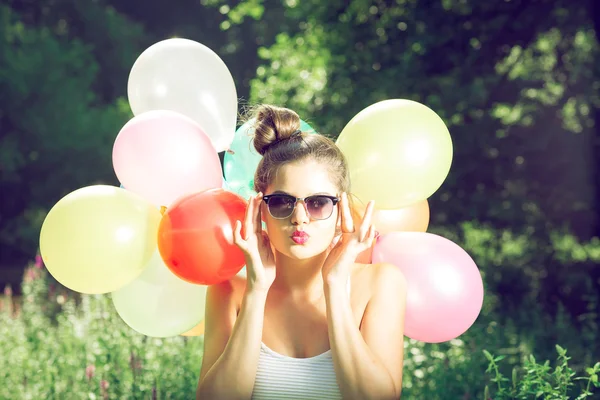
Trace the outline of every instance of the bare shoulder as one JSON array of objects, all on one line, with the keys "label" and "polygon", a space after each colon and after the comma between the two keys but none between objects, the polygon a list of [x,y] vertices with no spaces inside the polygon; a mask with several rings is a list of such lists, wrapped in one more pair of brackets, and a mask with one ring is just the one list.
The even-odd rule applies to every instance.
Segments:
[{"label": "bare shoulder", "polygon": [[383,263],[368,264],[355,263],[352,270],[352,280],[362,280],[366,279],[376,284],[378,280],[392,279],[397,284],[404,285],[406,282],[404,275],[398,267],[393,264],[382,262]]},{"label": "bare shoulder", "polygon": [[397,266],[390,263],[379,263],[371,265],[371,272],[376,283],[389,280],[395,285],[406,288],[406,280],[403,273]]},{"label": "bare shoulder", "polygon": [[367,265],[363,268],[360,269],[361,279],[367,281],[371,294],[370,298],[378,294],[387,296],[396,294],[400,297],[406,296],[407,284],[404,275],[398,266],[388,263],[377,263]]},{"label": "bare shoulder", "polygon": [[406,281],[400,269],[394,265],[389,263],[367,264],[355,263],[351,272],[351,291],[355,310],[358,316],[362,316],[368,304],[375,298],[379,298],[396,299],[394,301],[402,302],[406,295]]}]

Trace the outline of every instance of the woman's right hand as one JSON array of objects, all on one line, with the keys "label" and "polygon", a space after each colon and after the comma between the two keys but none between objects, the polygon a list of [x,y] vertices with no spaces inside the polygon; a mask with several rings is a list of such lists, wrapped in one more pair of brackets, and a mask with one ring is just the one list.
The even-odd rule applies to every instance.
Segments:
[{"label": "woman's right hand", "polygon": [[267,233],[262,229],[261,208],[261,203],[263,199],[263,194],[259,192],[256,196],[250,197],[243,225],[240,221],[236,221],[234,232],[234,243],[241,249],[244,254],[246,262],[247,280],[247,290],[268,291],[274,280],[276,272],[274,256]]}]

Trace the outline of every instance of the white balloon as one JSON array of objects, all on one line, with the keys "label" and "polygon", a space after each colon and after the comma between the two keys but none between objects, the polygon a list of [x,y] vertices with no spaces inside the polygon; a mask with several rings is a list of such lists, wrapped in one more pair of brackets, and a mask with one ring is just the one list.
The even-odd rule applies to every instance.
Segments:
[{"label": "white balloon", "polygon": [[204,318],[207,286],[194,284],[182,280],[173,274],[164,263],[158,251],[156,251],[146,268],[138,278],[119,290],[112,292],[112,300],[117,312],[124,322],[137,332],[153,337],[170,337],[179,335],[188,331],[200,323]]},{"label": "white balloon", "polygon": [[237,117],[237,94],[232,75],[222,59],[209,48],[195,41],[181,38],[174,38],[158,42],[146,49],[137,59],[130,72],[128,82],[128,97],[131,109],[136,116],[144,112],[154,110],[172,110],[188,116],[200,124],[209,137],[218,152],[228,149],[234,139]]}]

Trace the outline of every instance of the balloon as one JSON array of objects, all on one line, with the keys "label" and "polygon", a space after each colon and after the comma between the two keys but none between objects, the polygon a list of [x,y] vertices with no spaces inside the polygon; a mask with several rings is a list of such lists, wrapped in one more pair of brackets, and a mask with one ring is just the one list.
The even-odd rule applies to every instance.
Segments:
[{"label": "balloon", "polygon": [[156,249],[156,237],[161,216],[156,207],[138,196],[124,189],[103,185],[83,187],[68,194],[55,204],[45,218],[40,232],[40,250],[44,263],[52,276],[63,285],[77,292],[91,294],[101,294],[114,291],[128,284],[141,274]]},{"label": "balloon", "polygon": [[218,55],[206,46],[191,40],[179,38],[173,38],[158,42],[146,49],[135,62],[130,72],[128,82],[128,100],[135,116],[151,110],[172,110],[188,116],[197,122],[209,136],[217,152],[225,151],[233,140],[237,118],[237,94],[232,76],[226,65]]},{"label": "balloon", "polygon": [[181,336],[186,336],[191,337],[204,335],[205,331],[205,322],[204,320],[190,330],[186,332],[181,334]]},{"label": "balloon", "polygon": [[175,276],[166,266],[157,250],[143,272],[137,279],[127,285],[112,293],[112,300],[116,310],[125,323],[138,332],[147,336],[158,337],[169,337],[179,335],[189,330],[198,324],[204,318],[207,287],[186,282]]},{"label": "balloon", "polygon": [[246,203],[243,198],[233,193],[218,188],[200,193],[189,195],[180,199],[167,209],[160,223],[158,237],[158,245],[161,256],[173,273],[182,279],[192,283],[210,285],[228,280],[238,273],[245,263],[243,252],[233,243],[233,230],[236,220],[243,221],[246,209]]},{"label": "balloon", "polygon": [[245,184],[241,181],[237,181],[232,183],[228,182],[227,184],[228,186],[224,189],[239,195],[243,198],[247,198],[257,195],[253,188],[253,178],[249,183]]},{"label": "balloon", "polygon": [[[423,200],[415,204],[394,210],[381,210],[376,208],[372,215],[372,222],[378,232],[382,235],[388,233],[397,231],[410,232],[425,232],[429,226],[430,212],[427,200]],[[355,205],[355,212],[362,217],[366,208],[361,204]]]},{"label": "balloon", "polygon": [[373,263],[385,262],[394,264],[401,269],[406,279],[408,287],[405,321],[405,335],[413,339],[430,343],[437,343],[451,340],[463,334],[476,320],[481,310],[484,296],[482,278],[476,265],[469,255],[458,245],[447,239],[430,233],[414,232],[393,232],[380,237],[374,248],[373,255]]},{"label": "balloon", "polygon": [[222,186],[222,173],[219,158],[209,139],[198,124],[183,115],[170,111],[151,111],[135,117],[125,124],[116,138],[113,149],[113,166],[118,179],[128,190],[139,194],[156,205],[169,205],[180,196]]},{"label": "balloon", "polygon": [[225,179],[223,177],[222,189],[229,191],[231,191],[231,189],[229,185]]},{"label": "balloon", "polygon": [[397,209],[426,199],[440,187],[449,172],[452,159],[452,143],[450,135],[443,121],[434,111],[419,103],[408,100],[393,99],[376,103],[359,112],[343,129],[336,142],[344,154],[347,160],[354,194],[364,202],[372,199],[376,201],[376,206],[381,209]]},{"label": "balloon", "polygon": [[[254,190],[254,175],[262,156],[256,152],[253,143],[254,127],[255,119],[250,119],[239,128],[235,133],[235,137],[230,148],[231,152],[225,153],[223,162],[225,179],[228,183],[230,190],[245,198],[256,194]],[[311,134],[318,134],[306,121],[300,120],[300,129],[304,132]]]},{"label": "balloon", "polygon": [[301,119],[300,122],[300,130],[305,133],[312,134],[318,134],[318,133],[310,124],[305,121]]}]

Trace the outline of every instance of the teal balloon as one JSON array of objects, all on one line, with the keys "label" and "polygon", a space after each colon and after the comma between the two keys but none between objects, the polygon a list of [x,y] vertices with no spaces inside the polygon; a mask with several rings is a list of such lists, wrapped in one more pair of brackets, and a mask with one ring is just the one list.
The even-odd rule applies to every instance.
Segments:
[{"label": "teal balloon", "polygon": [[312,126],[311,126],[307,123],[305,121],[301,120],[300,126],[300,130],[303,132],[311,134],[317,134],[317,133]]},{"label": "teal balloon", "polygon": [[231,187],[230,186],[227,182],[225,178],[223,178],[222,189],[226,190],[227,191],[232,191]]},{"label": "teal balloon", "polygon": [[[230,147],[231,152],[226,152],[224,156],[224,176],[229,190],[245,198],[257,194],[254,190],[254,174],[262,156],[254,148],[252,139],[254,134],[253,124],[255,120],[251,119],[238,128],[235,134],[234,139]],[[301,119],[300,124],[300,128],[303,132],[311,134],[317,134],[313,127]]]}]

